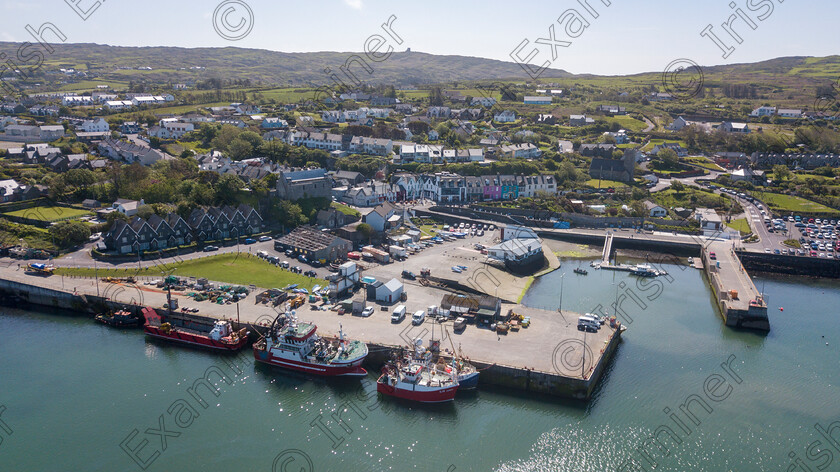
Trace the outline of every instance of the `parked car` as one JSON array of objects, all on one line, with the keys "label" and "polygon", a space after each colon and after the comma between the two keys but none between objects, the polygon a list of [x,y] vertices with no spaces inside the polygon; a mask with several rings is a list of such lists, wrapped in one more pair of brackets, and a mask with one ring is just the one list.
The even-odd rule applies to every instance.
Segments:
[{"label": "parked car", "polygon": [[269,236],[266,235],[262,236],[259,239],[260,242],[264,242],[272,240],[273,239]]},{"label": "parked car", "polygon": [[401,275],[402,277],[410,280],[415,280],[416,278],[415,274],[412,273],[412,272],[404,270]]},{"label": "parked car", "polygon": [[203,249],[204,252],[210,252],[219,250],[219,247],[211,245],[207,245],[209,246],[205,246]]},{"label": "parked car", "polygon": [[246,238],[243,243],[247,245],[254,244],[257,242],[255,239],[251,238]]},{"label": "parked car", "polygon": [[425,315],[426,317],[425,311],[421,310],[415,312],[412,317],[412,324],[417,325],[418,325],[422,324],[425,320]]},{"label": "parked car", "polygon": [[361,314],[361,316],[366,317],[368,317],[372,315],[374,311],[374,308],[369,306],[364,308]]}]

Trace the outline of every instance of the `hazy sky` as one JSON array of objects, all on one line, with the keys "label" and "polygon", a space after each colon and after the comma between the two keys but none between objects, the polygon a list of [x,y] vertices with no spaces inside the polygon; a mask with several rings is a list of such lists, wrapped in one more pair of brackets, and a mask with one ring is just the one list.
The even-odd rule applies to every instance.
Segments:
[{"label": "hazy sky", "polygon": [[[621,74],[661,70],[674,59],[688,58],[702,65],[741,63],[794,55],[822,56],[840,53],[840,38],[835,28],[840,8],[838,0],[736,0],[554,0],[517,1],[475,0],[439,1],[332,0],[312,1],[254,0],[229,0],[215,17],[245,1],[253,13],[253,23],[243,19],[238,9],[227,14],[228,37],[250,32],[243,38],[233,41],[221,37],[214,28],[214,12],[223,0],[142,0],[0,0],[0,16],[5,19],[0,41],[33,41],[26,29],[27,24],[37,29],[46,22],[51,22],[73,43],[94,43],[129,46],[244,47],[290,52],[329,51],[361,51],[367,37],[382,32],[380,25],[394,14],[393,28],[406,47],[422,52],[476,56],[511,61],[510,53],[525,40],[529,41],[519,52],[523,59],[536,47],[538,52],[531,61],[535,64],[549,61],[551,66],[575,73]],[[740,45],[720,25],[736,12],[730,2],[755,26],[755,30],[739,17],[732,26],[741,39]],[[699,35],[711,23],[718,38],[735,48],[726,59],[711,38]],[[568,17],[562,24],[557,19],[572,8],[588,23],[588,28]],[[540,38],[549,43],[549,26],[554,25],[554,41],[566,44],[555,48],[534,43]],[[76,4],[79,10],[91,12],[85,21],[65,2]],[[568,26],[577,37],[568,37]]]}]

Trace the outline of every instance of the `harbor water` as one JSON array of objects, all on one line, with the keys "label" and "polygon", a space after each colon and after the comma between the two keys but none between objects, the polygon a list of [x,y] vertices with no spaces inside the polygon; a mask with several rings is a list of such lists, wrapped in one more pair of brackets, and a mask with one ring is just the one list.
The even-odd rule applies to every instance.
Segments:
[{"label": "harbor water", "polygon": [[[87,317],[15,308],[0,308],[0,471],[168,471],[247,470],[251,471],[410,470],[433,471],[566,471],[651,470],[742,471],[785,470],[798,459],[813,470],[840,470],[840,449],[814,459],[807,447],[821,437],[818,428],[840,421],[840,349],[840,282],[797,278],[755,277],[756,286],[767,294],[772,329],[768,335],[737,331],[724,327],[701,271],[677,265],[664,265],[670,276],[640,279],[627,273],[592,270],[586,276],[572,273],[578,261],[563,261],[562,268],[535,281],[522,302],[533,307],[558,309],[562,285],[562,309],[576,312],[615,311],[611,305],[619,299],[622,322],[628,329],[590,403],[532,396],[515,391],[487,390],[460,394],[452,405],[421,406],[377,397],[374,371],[364,380],[311,379],[253,363],[251,352],[228,356],[149,340],[138,330],[120,331],[96,324]],[[840,438],[840,422],[833,437]]]}]

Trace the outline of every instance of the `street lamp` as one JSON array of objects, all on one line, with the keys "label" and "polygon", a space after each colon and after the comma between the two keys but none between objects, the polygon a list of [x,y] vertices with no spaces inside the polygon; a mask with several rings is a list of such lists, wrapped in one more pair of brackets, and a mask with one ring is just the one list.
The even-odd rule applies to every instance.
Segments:
[{"label": "street lamp", "polygon": [[559,306],[558,310],[560,313],[562,318],[562,309],[563,289],[564,276],[567,274],[563,273],[560,278],[561,278],[561,287],[560,293]]}]

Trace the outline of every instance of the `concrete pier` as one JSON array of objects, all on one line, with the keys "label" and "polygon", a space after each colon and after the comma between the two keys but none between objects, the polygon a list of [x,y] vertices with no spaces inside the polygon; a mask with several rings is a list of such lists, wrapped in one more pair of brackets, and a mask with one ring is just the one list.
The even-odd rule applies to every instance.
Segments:
[{"label": "concrete pier", "polygon": [[[702,260],[714,294],[715,299],[727,326],[765,331],[770,331],[769,319],[766,302],[751,280],[736,254],[730,241],[716,241],[703,248],[702,255]],[[712,252],[715,258],[712,260]]]}]

